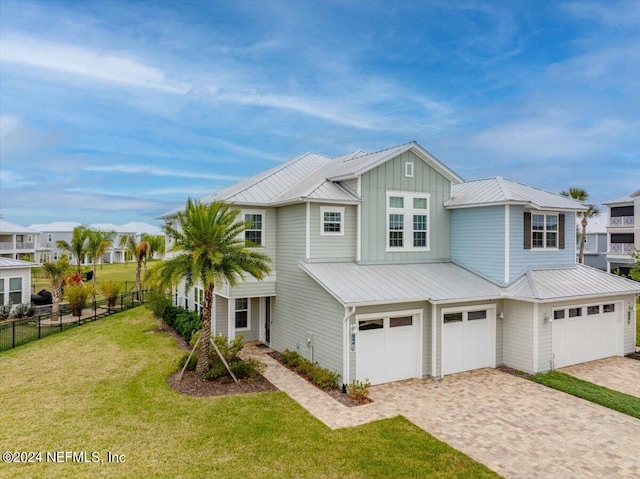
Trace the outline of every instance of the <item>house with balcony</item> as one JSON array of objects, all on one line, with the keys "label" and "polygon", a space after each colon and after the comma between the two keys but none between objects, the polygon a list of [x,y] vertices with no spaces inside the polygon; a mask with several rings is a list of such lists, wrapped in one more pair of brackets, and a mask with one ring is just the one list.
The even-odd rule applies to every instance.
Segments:
[{"label": "house with balcony", "polygon": [[[75,222],[55,222],[46,224],[33,224],[29,226],[29,229],[37,231],[40,235],[40,241],[42,246],[48,250],[48,259],[51,261],[56,261],[64,255],[69,256],[69,253],[57,247],[57,242],[61,240],[69,242],[71,241],[74,227],[81,226],[81,223]],[[70,262],[75,263],[75,258],[70,257]],[[85,258],[83,258],[80,263],[85,264]]]},{"label": "house with balcony", "polygon": [[636,250],[640,250],[640,189],[628,196],[604,203],[608,210],[609,220],[607,227],[608,242],[607,261],[607,271],[612,272],[617,271],[625,276],[628,275],[635,262],[632,256]]},{"label": "house with balcony", "polygon": [[30,262],[36,262],[40,263],[46,260],[48,253],[48,248],[40,246],[40,233],[33,229],[24,227],[0,218],[0,257],[26,260]]},{"label": "house with balcony", "polygon": [[[235,285],[216,285],[212,311],[212,333],[260,341],[279,351],[290,349],[341,374],[343,383],[367,379],[374,385],[409,378],[437,378],[463,371],[504,365],[531,373],[635,351],[635,302],[640,286],[636,282],[576,263],[575,216],[587,207],[572,199],[498,177],[467,182],[415,141],[372,153],[357,151],[336,158],[310,152],[199,200],[205,202],[220,200],[234,204],[249,225],[241,240],[271,257],[273,272],[262,281],[248,279]],[[202,308],[203,289],[178,287],[173,296],[176,304],[192,309]],[[177,209],[160,216],[166,223],[177,227]]]},{"label": "house with balcony", "polygon": [[[608,241],[607,227],[609,224],[609,218],[605,215],[600,215],[588,219],[588,223],[586,229],[583,264],[605,271],[607,271],[607,263]],[[577,247],[579,250],[582,234],[582,218],[576,218],[576,223],[577,233],[576,235]]]}]

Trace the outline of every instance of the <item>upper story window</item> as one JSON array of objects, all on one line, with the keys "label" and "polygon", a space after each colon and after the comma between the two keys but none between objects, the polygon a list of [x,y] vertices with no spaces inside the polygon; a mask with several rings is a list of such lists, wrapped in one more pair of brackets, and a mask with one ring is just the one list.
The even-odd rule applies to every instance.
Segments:
[{"label": "upper story window", "polygon": [[32,235],[28,235],[28,237],[27,241],[29,242],[33,242],[33,237]]},{"label": "upper story window", "polygon": [[430,246],[429,237],[429,194],[421,193],[393,192],[387,192],[387,234],[386,247],[387,251],[397,251],[428,250]]},{"label": "upper story window", "polygon": [[345,207],[320,206],[321,221],[320,230],[320,234],[326,236],[344,236],[344,215]]},{"label": "upper story window", "polygon": [[414,163],[412,162],[406,162],[405,165],[405,177],[414,177]]},{"label": "upper story window", "polygon": [[52,235],[50,232],[47,236],[48,239],[46,240],[49,242],[53,241],[52,240]]},{"label": "upper story window", "polygon": [[531,242],[532,248],[558,248],[558,214],[532,214],[532,226],[531,230],[532,238]]},{"label": "upper story window", "polygon": [[244,237],[246,246],[251,247],[258,247],[265,246],[264,229],[264,219],[265,215],[264,210],[243,210],[244,219],[247,223],[247,226],[244,232]]}]

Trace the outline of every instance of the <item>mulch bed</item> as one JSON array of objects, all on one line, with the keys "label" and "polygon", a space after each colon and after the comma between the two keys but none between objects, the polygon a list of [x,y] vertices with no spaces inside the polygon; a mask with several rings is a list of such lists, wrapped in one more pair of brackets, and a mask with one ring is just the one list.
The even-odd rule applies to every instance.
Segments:
[{"label": "mulch bed", "polygon": [[640,362],[640,352],[635,352],[630,354],[629,354],[625,357],[632,359],[639,360]]},{"label": "mulch bed", "polygon": [[501,366],[497,367],[497,369],[503,372],[519,377],[526,379],[530,379],[531,375],[522,371],[505,366]]},{"label": "mulch bed", "polygon": [[[324,392],[337,401],[348,407],[353,407],[374,402],[369,398],[364,398],[361,402],[353,398],[339,389],[331,389],[327,390],[319,388],[318,389]],[[300,374],[294,369],[285,364],[281,360],[280,352],[274,351],[267,354],[276,360],[285,367],[297,374],[304,379],[317,388],[317,386],[304,375]]]}]

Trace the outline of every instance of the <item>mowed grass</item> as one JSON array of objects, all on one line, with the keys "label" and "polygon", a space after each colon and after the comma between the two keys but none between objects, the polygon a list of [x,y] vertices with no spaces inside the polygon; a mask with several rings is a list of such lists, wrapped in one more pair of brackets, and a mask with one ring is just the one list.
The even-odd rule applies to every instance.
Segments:
[{"label": "mowed grass", "polygon": [[640,419],[640,398],[603,387],[561,372],[551,372],[530,376],[531,380],[547,386],[601,405],[617,411]]},{"label": "mowed grass", "polygon": [[[331,431],[282,392],[215,398],[194,398],[181,396],[167,386],[166,380],[182,354],[175,346],[175,341],[165,333],[154,332],[157,323],[144,308],[136,308],[0,354],[0,386],[1,406],[0,451],[43,451],[43,462],[34,464],[0,464],[0,477],[37,477],[60,478],[78,477],[285,478],[343,478],[408,477],[467,478],[498,477],[495,473],[426,433],[401,417],[376,422],[353,428]],[[46,463],[44,451],[97,451],[104,463]],[[125,463],[107,463],[107,452],[125,455]]]}]

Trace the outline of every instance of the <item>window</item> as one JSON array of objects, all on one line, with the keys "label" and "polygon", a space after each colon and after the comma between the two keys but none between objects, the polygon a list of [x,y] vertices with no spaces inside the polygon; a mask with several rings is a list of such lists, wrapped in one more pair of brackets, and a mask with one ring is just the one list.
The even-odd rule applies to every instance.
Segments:
[{"label": "window", "polygon": [[235,301],[235,326],[236,330],[246,330],[250,329],[249,324],[249,298],[236,298]]},{"label": "window", "polygon": [[387,192],[387,251],[408,250],[428,250],[430,245],[429,240],[429,195],[417,193]]},{"label": "window", "polygon": [[444,323],[462,322],[463,318],[463,313],[461,312],[459,313],[450,313],[444,314]]},{"label": "window", "polygon": [[31,242],[33,241],[33,237],[32,235],[28,235],[28,240],[26,241]]},{"label": "window", "polygon": [[569,311],[569,317],[578,317],[582,316],[582,308],[570,308]]},{"label": "window", "polygon": [[554,320],[563,319],[565,318],[565,310],[555,310],[553,314],[554,314]]},{"label": "window", "polygon": [[49,242],[53,241],[52,240],[52,235],[50,232],[47,236],[48,239],[46,240]]},{"label": "window", "polygon": [[531,232],[532,236],[531,241],[532,248],[558,248],[558,215],[532,214],[531,223]]},{"label": "window", "polygon": [[412,162],[406,162],[405,165],[405,177],[413,177],[414,175],[414,163]]},{"label": "window", "polygon": [[58,252],[54,252],[53,255],[53,257],[54,261],[58,260]]},{"label": "window", "polygon": [[10,303],[14,304],[18,304],[22,303],[22,278],[10,278],[9,283],[9,299]]},{"label": "window", "polygon": [[344,215],[345,207],[336,207],[320,206],[321,224],[320,234],[324,236],[344,236]]},{"label": "window", "polygon": [[254,211],[246,211],[244,214],[244,218],[247,223],[247,227],[244,232],[246,246],[253,247],[257,247],[264,246],[264,239],[263,235],[264,231],[263,222],[264,214],[262,211],[258,212]]},{"label": "window", "polygon": [[0,305],[4,305],[5,294],[4,291],[4,279],[0,279]]},{"label": "window", "polygon": [[470,311],[467,313],[468,315],[467,319],[470,321],[473,320],[487,319],[487,311],[485,310],[481,310],[477,311]]},{"label": "window", "polygon": [[395,317],[390,318],[390,322],[389,326],[392,328],[397,327],[408,326],[412,326],[413,324],[413,317],[411,316],[406,316],[402,317]]},{"label": "window", "polygon": [[376,329],[382,329],[384,325],[384,320],[382,319],[375,319],[371,320],[363,320],[359,321],[358,326],[359,331],[364,331]]},{"label": "window", "polygon": [[603,313],[606,313],[615,312],[615,304],[604,304],[603,307]]},{"label": "window", "polygon": [[599,305],[597,306],[588,306],[587,309],[587,315],[596,315],[600,314],[600,307]]}]

